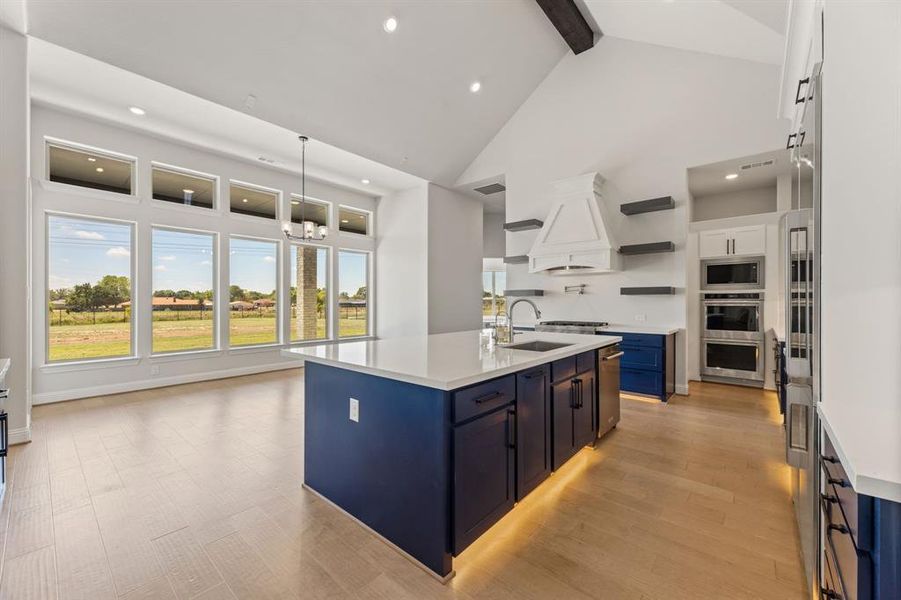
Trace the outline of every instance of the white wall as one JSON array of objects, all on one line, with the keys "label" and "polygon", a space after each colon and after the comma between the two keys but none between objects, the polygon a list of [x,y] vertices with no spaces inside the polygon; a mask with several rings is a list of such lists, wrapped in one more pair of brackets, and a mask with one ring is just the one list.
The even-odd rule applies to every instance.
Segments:
[{"label": "white wall", "polygon": [[[529,275],[525,264],[508,266],[508,288],[545,288],[548,294],[538,300],[545,319],[589,319],[631,324],[643,316],[648,324],[686,327],[686,302],[698,302],[685,296],[685,249],[687,230],[687,167],[767,151],[782,140],[788,128],[772,116],[780,70],[774,66],[605,37],[592,50],[577,56],[568,54],[468,168],[457,184],[461,185],[504,174],[507,187],[506,216],[509,221],[531,218],[545,219],[549,206],[550,181],[596,170],[618,189],[621,203],[671,194],[678,204],[675,210],[617,219],[620,244],[671,240],[677,244],[676,253],[626,257],[624,271],[618,274],[564,277]],[[621,297],[620,286],[673,285],[679,289],[675,296]],[[507,255],[523,254],[529,250],[535,232],[507,234]],[[685,335],[678,340],[677,385],[686,389]],[[588,283],[585,296],[563,296],[562,289],[566,283]]]},{"label": "white wall", "polygon": [[765,213],[775,211],[777,207],[777,185],[770,185],[760,188],[739,190],[718,194],[694,197],[692,212],[692,221],[701,221]]},{"label": "white wall", "polygon": [[[287,216],[288,194],[300,192],[300,180],[296,175],[181,144],[42,106],[33,106],[31,159],[33,179],[32,272],[35,300],[31,303],[34,326],[32,359],[35,403],[39,403],[219,377],[298,365],[280,356],[280,347],[228,349],[228,234],[239,234],[277,240],[285,247],[279,221],[228,214],[228,180],[235,179],[283,191],[282,216]],[[148,302],[151,295],[151,225],[164,225],[220,232],[218,247],[219,350],[198,354],[151,357],[150,319],[136,317],[139,359],[116,364],[96,363],[85,365],[45,364],[46,343],[45,302],[45,211],[61,211],[137,222],[136,245],[137,250],[136,297]],[[44,136],[59,138],[137,157],[137,199],[118,199],[117,195],[46,182]],[[219,176],[218,196],[221,209],[208,211],[150,200],[150,161],[158,161]],[[332,224],[336,223],[337,205],[344,204],[374,212],[376,199],[323,182],[307,180],[307,195],[332,202]],[[325,244],[332,248],[331,279],[332,291],[337,288],[337,248],[373,251],[374,239],[362,235],[339,234],[333,225]],[[284,282],[289,277],[288,260],[281,260],[280,275]],[[287,286],[282,286],[281,306],[287,306]],[[152,374],[153,365],[159,368],[159,374]],[[286,325],[287,314],[281,313]]]},{"label": "white wall", "polygon": [[378,200],[377,225],[379,236],[376,246],[378,267],[376,271],[378,316],[377,325],[377,335],[384,338],[419,335],[426,335],[428,331],[428,287],[427,280],[428,258],[428,184],[382,197]]},{"label": "white wall", "polygon": [[0,128],[0,357],[13,360],[6,383],[9,388],[9,397],[6,403],[10,441],[16,443],[30,440],[31,381],[28,367],[29,343],[29,267],[28,254],[30,213],[29,182],[29,126],[30,114],[27,67],[27,42],[24,36],[0,25]]},{"label": "white wall", "polygon": [[505,215],[503,214],[485,212],[483,216],[483,256],[486,258],[503,258],[505,255],[505,231],[503,228],[505,221]]},{"label": "white wall", "polygon": [[[822,403],[834,431],[844,448],[872,449],[883,458],[883,474],[901,471],[901,272],[901,180],[898,176],[901,157],[901,2],[838,2],[826,0],[825,9],[822,136],[822,295],[821,342],[822,366]],[[853,464],[860,457],[847,456]]]},{"label": "white wall", "polygon": [[430,334],[479,329],[482,325],[482,310],[481,306],[482,290],[482,260],[483,204],[478,200],[434,184],[429,184],[428,257],[429,321],[428,330]]}]

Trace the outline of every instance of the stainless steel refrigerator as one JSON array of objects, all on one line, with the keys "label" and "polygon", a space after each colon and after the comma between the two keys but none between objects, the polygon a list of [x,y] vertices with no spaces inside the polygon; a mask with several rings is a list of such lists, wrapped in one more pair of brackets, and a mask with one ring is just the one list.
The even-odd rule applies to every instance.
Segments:
[{"label": "stainless steel refrigerator", "polygon": [[819,478],[820,428],[816,409],[820,396],[820,311],[820,255],[819,246],[821,159],[820,145],[821,99],[821,76],[819,67],[815,67],[808,90],[800,126],[794,138],[792,158],[795,169],[793,175],[792,210],[783,217],[781,229],[784,285],[786,390],[786,459],[791,468],[791,489],[806,574],[811,597],[819,597],[820,516],[819,505],[820,482]]}]

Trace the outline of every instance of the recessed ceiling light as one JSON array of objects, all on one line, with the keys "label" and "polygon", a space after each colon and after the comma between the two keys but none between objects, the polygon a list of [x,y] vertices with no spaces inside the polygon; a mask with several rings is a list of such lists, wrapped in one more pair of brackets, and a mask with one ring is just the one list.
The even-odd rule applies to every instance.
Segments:
[{"label": "recessed ceiling light", "polygon": [[291,203],[293,205],[299,205],[300,203],[300,202],[296,200],[292,200]]},{"label": "recessed ceiling light", "polygon": [[183,193],[188,194],[193,194],[194,192],[194,190],[188,189],[183,189]]},{"label": "recessed ceiling light", "polygon": [[139,107],[135,106],[130,106],[129,109],[130,112],[136,115],[142,116],[146,114],[145,110]]},{"label": "recessed ceiling light", "polygon": [[361,179],[361,183],[365,185],[369,185],[371,180],[363,178],[365,179]]},{"label": "recessed ceiling light", "polygon": [[398,23],[397,19],[393,16],[386,19],[383,24],[383,29],[389,33],[393,33],[397,29]]},{"label": "recessed ceiling light", "polygon": [[102,167],[98,167],[94,170],[96,170],[96,172],[100,173],[104,172],[104,169]]},{"label": "recessed ceiling light", "polygon": [[732,173],[728,174],[725,177],[726,180],[733,180],[737,178],[738,176],[738,174]]},{"label": "recessed ceiling light", "polygon": [[469,88],[472,93],[476,93],[480,91],[481,87],[481,83],[478,81],[476,81],[471,84]]},{"label": "recessed ceiling light", "polygon": [[96,162],[97,159],[93,157],[88,157],[87,161],[88,160],[90,162]]},{"label": "recessed ceiling light", "polygon": [[347,223],[350,222],[346,219],[343,219],[342,218],[341,223]]},{"label": "recessed ceiling light", "polygon": [[248,199],[246,198],[242,198],[242,202],[245,203],[249,202],[248,201]]}]

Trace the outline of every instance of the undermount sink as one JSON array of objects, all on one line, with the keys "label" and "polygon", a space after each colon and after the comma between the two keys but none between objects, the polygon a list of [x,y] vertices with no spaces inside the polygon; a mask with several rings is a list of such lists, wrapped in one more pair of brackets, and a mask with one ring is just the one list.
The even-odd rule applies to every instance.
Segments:
[{"label": "undermount sink", "polygon": [[507,348],[515,350],[521,350],[537,352],[544,352],[561,348],[573,345],[569,343],[559,343],[537,340],[506,346]]}]

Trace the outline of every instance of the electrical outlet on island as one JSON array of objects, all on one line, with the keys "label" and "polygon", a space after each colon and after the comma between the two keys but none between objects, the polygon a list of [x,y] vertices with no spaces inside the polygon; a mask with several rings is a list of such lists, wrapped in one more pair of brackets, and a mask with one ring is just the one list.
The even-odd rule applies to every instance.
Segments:
[{"label": "electrical outlet on island", "polygon": [[359,422],[359,400],[352,398],[349,399],[350,404],[349,409],[349,419],[355,422]]}]

